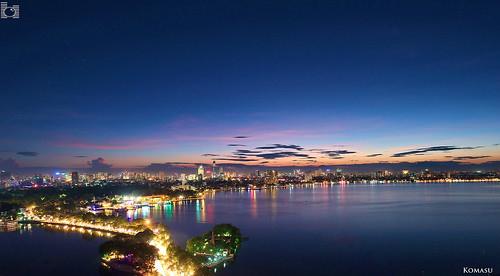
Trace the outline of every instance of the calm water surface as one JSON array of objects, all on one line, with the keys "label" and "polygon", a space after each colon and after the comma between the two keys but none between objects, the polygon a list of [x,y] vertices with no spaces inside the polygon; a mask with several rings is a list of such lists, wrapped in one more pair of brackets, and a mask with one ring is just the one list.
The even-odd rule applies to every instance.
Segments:
[{"label": "calm water surface", "polygon": [[[214,193],[202,200],[137,210],[131,217],[148,217],[169,227],[176,241],[183,245],[189,237],[208,231],[215,223],[231,223],[239,227],[248,240],[244,242],[235,262],[216,274],[221,275],[462,275],[462,267],[493,267],[496,273],[500,272],[500,183],[495,183],[425,184],[318,186],[304,188]],[[11,272],[13,266],[29,264],[35,268],[60,274],[74,274],[73,264],[78,264],[78,275],[91,275],[97,271],[99,240],[83,240],[79,234],[55,234],[37,228],[28,234],[0,233],[0,244],[10,249],[0,252],[0,271]],[[21,275],[41,275],[25,267]]]},{"label": "calm water surface", "polygon": [[98,249],[99,245],[106,240],[89,236],[83,236],[82,234],[67,232],[69,233],[49,231],[38,227],[33,227],[29,230],[25,230],[16,232],[0,233],[0,275],[83,275],[98,275],[98,271],[100,260]]}]

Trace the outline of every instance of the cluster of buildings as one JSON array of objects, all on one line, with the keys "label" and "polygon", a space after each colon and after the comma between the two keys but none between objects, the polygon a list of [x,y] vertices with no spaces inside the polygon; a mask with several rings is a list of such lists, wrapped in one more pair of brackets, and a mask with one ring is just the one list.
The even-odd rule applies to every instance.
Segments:
[{"label": "cluster of buildings", "polygon": [[225,174],[222,166],[218,166],[215,161],[213,161],[211,170],[207,170],[203,165],[199,165],[197,169],[195,174],[181,174],[179,180],[184,184],[189,181],[203,181],[208,179],[221,180],[227,180],[230,176],[230,174]]},{"label": "cluster of buildings", "polygon": [[214,161],[211,167],[206,168],[201,164],[193,174],[179,173],[181,174],[168,174],[164,171],[152,172],[147,172],[125,171],[115,174],[108,172],[100,172],[84,173],[76,171],[72,171],[68,172],[62,171],[55,172],[51,174],[36,174],[32,176],[20,176],[14,177],[10,172],[0,171],[0,188],[11,188],[20,187],[24,188],[50,186],[60,186],[86,184],[100,182],[114,181],[133,182],[146,182],[150,181],[157,182],[180,182],[185,185],[188,182],[199,181],[199,182],[211,180],[216,181],[220,180],[222,181],[230,179],[236,176],[236,173],[225,172],[222,166],[217,165]]},{"label": "cluster of buildings", "polygon": [[409,170],[393,171],[383,170],[367,173],[347,173],[339,169],[317,169],[306,171],[296,169],[290,172],[282,172],[272,169],[263,171],[257,170],[250,173],[239,174],[226,171],[214,161],[211,166],[200,165],[194,169],[193,173],[176,173],[168,174],[164,171],[152,172],[132,172],[126,171],[115,174],[107,172],[82,173],[77,171],[65,172],[56,172],[52,174],[44,175],[38,174],[27,177],[15,176],[6,171],[0,171],[0,188],[12,188],[19,187],[24,188],[50,186],[85,185],[107,182],[124,183],[149,183],[153,182],[170,183],[174,186],[185,185],[201,186],[207,183],[215,187],[220,184],[235,183],[247,183],[263,185],[308,182],[339,182],[344,181],[350,183],[369,181],[407,181],[416,182],[420,181],[465,180],[480,180],[489,181],[500,178],[500,172],[483,172],[479,171],[471,172],[433,172],[427,169],[417,172],[413,172]]},{"label": "cluster of buildings", "polygon": [[63,172],[57,172],[52,175],[48,175],[36,174],[32,176],[15,176],[11,173],[6,171],[0,171],[0,188],[32,187],[52,186],[57,185],[64,185],[71,184],[75,185],[79,183],[81,179],[78,172],[73,172],[69,173]]}]

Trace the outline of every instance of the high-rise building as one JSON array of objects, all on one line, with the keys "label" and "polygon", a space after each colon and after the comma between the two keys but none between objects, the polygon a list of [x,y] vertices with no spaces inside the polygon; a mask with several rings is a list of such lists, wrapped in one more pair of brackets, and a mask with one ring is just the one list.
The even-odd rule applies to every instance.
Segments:
[{"label": "high-rise building", "polygon": [[266,184],[273,184],[277,183],[278,177],[278,172],[275,170],[270,170],[266,171],[266,178],[265,180]]},{"label": "high-rise building", "polygon": [[216,161],[214,160],[212,164],[212,179],[214,179],[218,177],[218,175],[216,171]]},{"label": "high-rise building", "polygon": [[75,171],[76,172],[72,172],[71,175],[71,181],[72,185],[75,185],[79,183],[79,173]]},{"label": "high-rise building", "polygon": [[202,181],[204,178],[204,169],[203,165],[200,165],[197,170],[197,176],[199,181]]},{"label": "high-rise building", "polygon": [[224,171],[222,166],[220,166],[218,171],[218,178],[222,180],[224,179]]}]

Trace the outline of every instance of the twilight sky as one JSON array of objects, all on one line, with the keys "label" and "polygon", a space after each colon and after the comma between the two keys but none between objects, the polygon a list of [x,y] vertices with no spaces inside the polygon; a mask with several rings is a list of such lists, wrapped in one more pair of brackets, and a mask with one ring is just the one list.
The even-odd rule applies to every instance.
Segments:
[{"label": "twilight sky", "polygon": [[350,1],[153,1],[64,1],[9,1],[21,5],[21,19],[0,20],[1,93],[0,124],[0,163],[13,159],[22,166],[49,166],[84,167],[96,162],[109,163],[116,167],[143,166],[153,162],[207,162],[281,165],[370,163],[374,162],[435,161],[485,162],[500,159],[500,1],[372,1],[368,4]]}]

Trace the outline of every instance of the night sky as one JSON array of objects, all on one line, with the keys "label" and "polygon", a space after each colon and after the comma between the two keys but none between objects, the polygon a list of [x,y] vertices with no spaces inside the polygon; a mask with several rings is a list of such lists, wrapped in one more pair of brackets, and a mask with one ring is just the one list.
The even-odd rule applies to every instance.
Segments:
[{"label": "night sky", "polygon": [[148,165],[153,162],[207,162],[282,165],[335,164],[417,161],[487,162],[500,159],[500,1],[373,1],[369,4],[351,1],[117,1],[12,1],[8,4],[21,4],[21,19],[0,19],[1,49],[0,167],[14,162],[23,167],[51,166],[80,167],[107,164],[122,168]]}]

